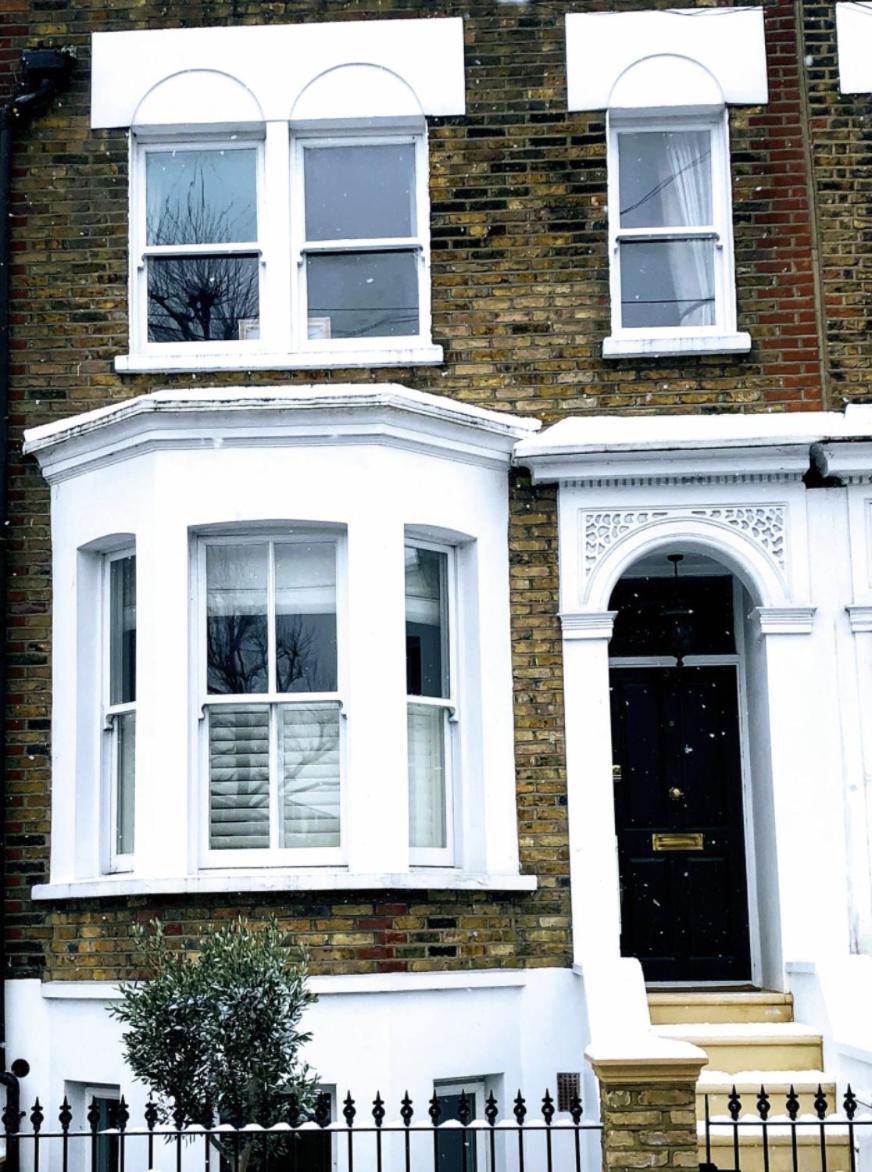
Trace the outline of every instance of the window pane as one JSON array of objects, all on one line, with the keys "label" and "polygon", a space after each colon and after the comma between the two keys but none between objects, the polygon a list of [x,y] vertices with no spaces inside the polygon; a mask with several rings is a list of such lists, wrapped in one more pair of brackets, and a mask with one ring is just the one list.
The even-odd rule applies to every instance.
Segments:
[{"label": "window pane", "polygon": [[447,553],[406,546],[405,551],[406,646],[407,691],[408,695],[417,695],[446,698],[450,696],[448,646],[447,593]]},{"label": "window pane", "polygon": [[626,328],[649,327],[693,327],[715,325],[714,258],[714,240],[707,239],[646,242],[622,242],[620,246],[622,305],[622,325]]},{"label": "window pane", "polygon": [[210,848],[215,849],[269,848],[269,709],[265,706],[222,706],[209,709],[209,800]]},{"label": "window pane", "polygon": [[418,256],[410,251],[311,255],[307,257],[309,338],[353,338],[369,336],[394,336],[417,335],[419,331]]},{"label": "window pane", "polygon": [[276,650],[277,692],[331,692],[337,689],[335,546],[333,542],[275,544]]},{"label": "window pane", "polygon": [[172,150],[146,153],[146,213],[147,244],[154,245],[206,243],[253,242],[257,240],[256,189],[256,149],[233,150]]},{"label": "window pane", "polygon": [[266,544],[207,545],[207,684],[209,693],[234,694],[268,691],[268,644],[267,603],[268,549]]},{"label": "window pane", "polygon": [[711,225],[712,221],[711,158],[711,135],[709,131],[652,131],[619,133],[620,223],[622,228],[666,227]]},{"label": "window pane", "polygon": [[147,262],[148,286],[148,341],[153,342],[188,342],[250,340],[259,337],[259,287],[258,261],[255,257],[211,255],[210,256],[149,258]]},{"label": "window pane", "polygon": [[410,807],[410,847],[442,848],[447,847],[445,785],[445,722],[448,714],[444,709],[423,705],[408,704],[409,803]]},{"label": "window pane", "polygon": [[416,231],[415,202],[415,158],[414,143],[392,145],[310,148],[305,151],[306,236],[308,240],[348,239],[413,236]]},{"label": "window pane", "polygon": [[109,564],[110,582],[110,665],[109,700],[112,705],[134,702],[136,698],[136,592],[135,555],[112,560]]},{"label": "window pane", "polygon": [[116,803],[115,852],[120,855],[131,854],[134,848],[134,816],[135,742],[136,717],[134,712],[121,713],[115,717],[116,741]]},{"label": "window pane", "polygon": [[338,706],[323,707],[295,706],[279,707],[279,807],[281,812],[280,845],[286,848],[336,847],[340,845],[339,716]]}]

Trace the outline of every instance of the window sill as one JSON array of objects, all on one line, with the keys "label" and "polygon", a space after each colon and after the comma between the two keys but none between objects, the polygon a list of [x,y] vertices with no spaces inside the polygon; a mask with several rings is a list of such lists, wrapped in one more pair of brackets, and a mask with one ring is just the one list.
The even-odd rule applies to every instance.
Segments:
[{"label": "window sill", "polygon": [[353,890],[465,890],[488,891],[535,891],[539,883],[535,875],[469,873],[444,868],[397,873],[354,874],[333,868],[313,868],[304,870],[263,873],[224,872],[164,878],[138,878],[128,875],[103,877],[98,879],[36,885],[31,892],[34,901],[137,895]]},{"label": "window sill", "polygon": [[311,350],[289,353],[273,353],[251,350],[214,353],[192,353],[184,349],[157,353],[119,355],[115,359],[115,370],[120,373],[171,373],[233,371],[316,369],[430,365],[443,363],[443,348],[439,345],[419,344],[407,346],[345,349],[341,348]]},{"label": "window sill", "polygon": [[678,356],[699,354],[746,353],[751,349],[751,335],[745,332],[717,335],[694,335],[628,336],[608,337],[603,340],[602,357],[614,359],[638,357]]}]

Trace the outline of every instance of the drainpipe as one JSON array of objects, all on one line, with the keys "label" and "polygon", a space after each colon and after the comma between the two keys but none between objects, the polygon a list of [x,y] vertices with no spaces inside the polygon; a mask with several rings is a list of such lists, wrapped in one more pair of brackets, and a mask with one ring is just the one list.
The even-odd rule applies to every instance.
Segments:
[{"label": "drainpipe", "polygon": [[[28,127],[30,120],[47,109],[55,97],[67,88],[75,59],[74,50],[25,49],[21,56],[18,75],[11,100],[0,107],[0,626],[6,627],[7,535],[7,469],[9,370],[9,328],[11,177],[14,133]],[[7,1130],[17,1130],[20,1110],[19,1080],[29,1072],[26,1060],[7,1061],[5,1007],[6,964],[4,900],[0,898],[0,1051],[0,1084],[6,1088],[6,1110],[2,1118]],[[6,797],[5,756],[6,666],[5,645],[0,645],[0,890],[5,895],[6,830],[5,825]],[[5,1172],[18,1172],[17,1141],[11,1140],[6,1155]]]}]

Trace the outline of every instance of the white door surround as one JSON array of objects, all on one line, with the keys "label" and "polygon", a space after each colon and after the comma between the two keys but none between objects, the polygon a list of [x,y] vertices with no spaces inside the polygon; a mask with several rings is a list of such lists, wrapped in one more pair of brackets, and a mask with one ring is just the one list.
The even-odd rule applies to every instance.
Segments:
[{"label": "white door surround", "polygon": [[[718,562],[741,582],[747,607],[743,621],[752,838],[748,841],[760,942],[754,977],[768,987],[784,988],[787,963],[848,952],[850,891],[863,885],[863,876],[849,874],[846,852],[846,779],[837,704],[826,695],[838,686],[821,675],[831,664],[833,641],[852,638],[845,607],[852,606],[855,632],[866,633],[858,603],[872,601],[872,573],[867,573],[865,588],[837,600],[819,582],[828,575],[827,558],[870,559],[868,534],[848,525],[848,507],[844,505],[844,532],[837,534],[802,479],[827,437],[849,441],[872,432],[872,413],[861,407],[843,415],[589,418],[568,419],[516,447],[516,460],[531,470],[534,482],[559,482],[560,609],[563,637],[568,807],[575,963],[584,968],[619,958],[619,889],[613,801],[608,649],[614,616],[608,605],[614,585],[639,559],[668,553],[701,554]],[[865,496],[869,498],[869,445],[839,442],[839,451],[853,450],[864,463]],[[872,502],[868,502],[863,521],[872,533]],[[834,489],[840,500],[852,489]]]}]

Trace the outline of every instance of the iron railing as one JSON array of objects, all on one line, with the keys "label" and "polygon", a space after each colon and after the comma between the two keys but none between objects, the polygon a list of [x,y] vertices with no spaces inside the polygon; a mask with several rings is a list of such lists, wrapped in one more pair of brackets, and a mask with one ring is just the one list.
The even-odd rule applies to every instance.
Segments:
[{"label": "iron railing", "polygon": [[534,1116],[520,1090],[504,1116],[492,1091],[481,1104],[464,1091],[455,1100],[450,1119],[438,1093],[426,1104],[426,1114],[416,1120],[414,1105],[407,1092],[393,1118],[379,1092],[368,1111],[361,1110],[349,1093],[334,1112],[331,1095],[322,1093],[313,1112],[303,1113],[291,1095],[281,1120],[267,1127],[259,1124],[225,1123],[209,1127],[189,1123],[178,1110],[167,1118],[150,1099],[144,1109],[142,1126],[131,1126],[131,1112],[123,1096],[114,1104],[106,1128],[105,1105],[93,1098],[86,1112],[86,1128],[74,1128],[73,1111],[66,1097],[52,1121],[37,1099],[31,1111],[14,1119],[8,1109],[3,1115],[8,1153],[14,1152],[23,1172],[268,1172],[592,1172],[599,1167],[601,1122],[585,1119],[581,1102],[576,1094],[561,1112],[547,1090]]},{"label": "iron railing", "polygon": [[763,1085],[755,1096],[745,1094],[745,1104],[734,1085],[726,1101],[727,1115],[712,1115],[711,1096],[706,1093],[704,1101],[704,1162],[700,1162],[700,1172],[742,1172],[743,1168],[768,1172],[777,1164],[782,1169],[787,1165],[794,1172],[872,1172],[872,1130],[872,1112],[862,1107],[849,1084],[844,1095],[840,1112],[836,1104],[832,1110],[822,1086],[818,1085],[809,1105],[814,1109],[803,1113],[799,1094],[792,1085],[784,1096],[770,1095]]}]

